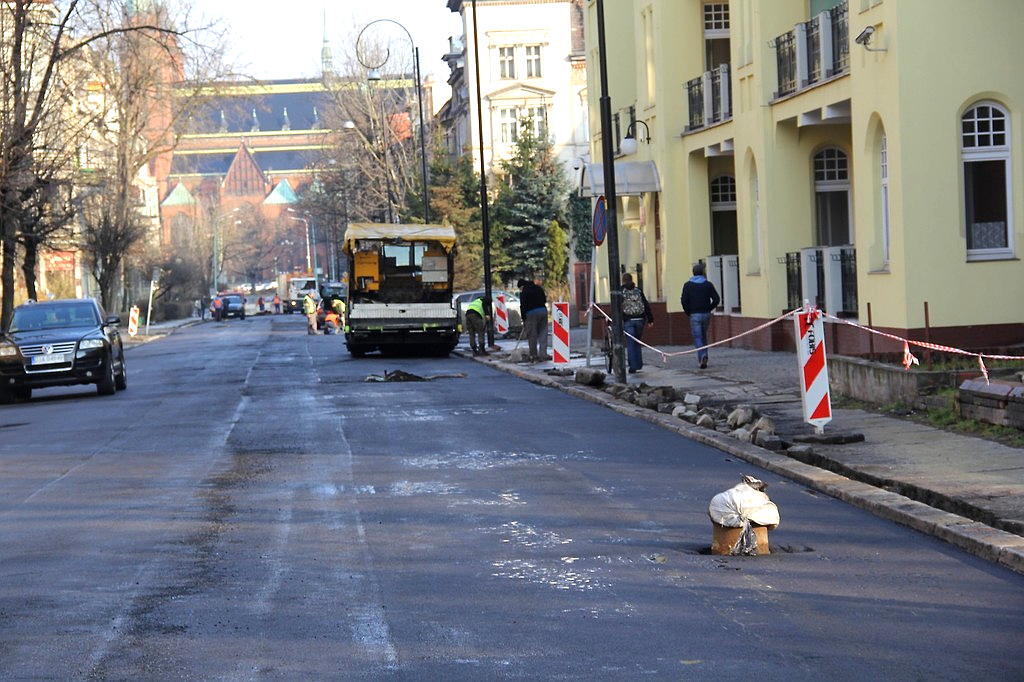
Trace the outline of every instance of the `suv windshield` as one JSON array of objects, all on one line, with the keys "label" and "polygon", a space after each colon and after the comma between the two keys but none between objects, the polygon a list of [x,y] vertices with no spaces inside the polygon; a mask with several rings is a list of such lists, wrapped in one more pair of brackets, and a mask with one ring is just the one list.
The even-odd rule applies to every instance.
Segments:
[{"label": "suv windshield", "polygon": [[74,327],[91,327],[98,326],[100,322],[92,305],[88,303],[77,303],[73,302],[62,305],[27,305],[14,309],[9,331],[13,332]]}]

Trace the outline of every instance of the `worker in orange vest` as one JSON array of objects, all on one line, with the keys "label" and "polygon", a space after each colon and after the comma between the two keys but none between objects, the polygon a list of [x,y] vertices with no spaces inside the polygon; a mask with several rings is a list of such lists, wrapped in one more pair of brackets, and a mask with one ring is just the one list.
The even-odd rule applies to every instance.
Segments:
[{"label": "worker in orange vest", "polygon": [[223,299],[219,295],[213,299],[212,305],[213,309],[213,316],[216,321],[220,321],[224,319],[224,303]]},{"label": "worker in orange vest", "polygon": [[273,300],[274,310],[275,314],[281,314],[281,299],[279,294],[275,293]]}]

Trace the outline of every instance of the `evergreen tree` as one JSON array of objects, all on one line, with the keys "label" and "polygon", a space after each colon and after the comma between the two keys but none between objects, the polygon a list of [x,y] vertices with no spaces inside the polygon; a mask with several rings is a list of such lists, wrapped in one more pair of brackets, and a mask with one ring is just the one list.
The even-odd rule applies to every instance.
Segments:
[{"label": "evergreen tree", "polygon": [[557,221],[553,220],[549,224],[547,244],[544,262],[544,275],[547,291],[552,300],[564,300],[567,296],[569,291],[568,272],[568,247],[566,234]]},{"label": "evergreen tree", "polygon": [[566,212],[566,221],[571,227],[571,238],[573,252],[577,261],[584,262],[590,262],[592,255],[593,240],[592,221],[592,207],[590,198],[580,196],[575,192],[568,197]]},{"label": "evergreen tree", "polygon": [[504,231],[501,246],[510,261],[500,270],[504,280],[510,280],[544,272],[550,222],[563,215],[569,184],[561,165],[554,154],[552,141],[545,135],[534,134],[531,120],[522,120],[519,125],[519,134],[513,155],[501,163],[502,176],[498,190],[494,213],[496,222],[500,223]]}]

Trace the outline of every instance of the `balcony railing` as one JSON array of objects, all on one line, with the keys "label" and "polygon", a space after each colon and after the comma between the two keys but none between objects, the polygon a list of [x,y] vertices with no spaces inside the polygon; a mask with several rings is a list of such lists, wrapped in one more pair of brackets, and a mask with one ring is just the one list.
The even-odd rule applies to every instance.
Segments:
[{"label": "balcony railing", "polygon": [[708,71],[686,83],[689,118],[686,130],[691,131],[732,119],[731,92],[731,83],[728,64],[723,64],[713,70]]},{"label": "balcony railing", "polygon": [[786,254],[784,258],[779,259],[786,267],[787,297],[787,309],[801,308],[805,300],[838,317],[856,317],[858,313],[856,254],[855,248],[851,246],[810,247]]},{"label": "balcony railing", "polygon": [[793,30],[776,37],[771,43],[776,52],[778,89],[775,98],[787,96],[849,70],[848,5],[845,1],[807,21],[796,25]]}]

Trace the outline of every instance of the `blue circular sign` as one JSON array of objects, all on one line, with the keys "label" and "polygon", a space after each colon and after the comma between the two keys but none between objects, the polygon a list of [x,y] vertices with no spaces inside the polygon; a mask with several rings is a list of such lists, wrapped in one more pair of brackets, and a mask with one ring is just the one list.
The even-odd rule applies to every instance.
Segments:
[{"label": "blue circular sign", "polygon": [[601,195],[597,200],[593,214],[592,227],[593,238],[595,246],[601,246],[606,236],[607,232],[606,201],[605,196]]}]

